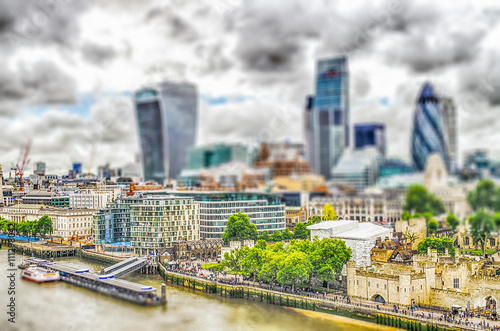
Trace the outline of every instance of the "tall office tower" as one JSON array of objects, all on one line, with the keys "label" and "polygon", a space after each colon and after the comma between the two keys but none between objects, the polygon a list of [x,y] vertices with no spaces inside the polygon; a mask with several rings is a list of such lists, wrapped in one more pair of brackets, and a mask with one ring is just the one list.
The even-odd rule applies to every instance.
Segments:
[{"label": "tall office tower", "polygon": [[319,60],[317,64],[316,83],[316,93],[314,97],[308,96],[308,104],[306,111],[306,134],[307,140],[309,161],[315,172],[321,174],[326,178],[330,178],[334,167],[337,163],[345,148],[349,146],[349,79],[347,61],[346,56],[340,56],[335,58]]},{"label": "tall office tower", "polygon": [[35,165],[34,175],[35,174],[40,176],[44,176],[46,171],[46,164],[43,162],[37,162]]},{"label": "tall office tower", "polygon": [[362,149],[365,147],[375,147],[384,159],[386,155],[386,146],[385,129],[385,125],[381,123],[368,123],[366,124],[356,124],[354,127],[355,149]]},{"label": "tall office tower", "polygon": [[440,154],[446,164],[448,164],[448,155],[445,132],[445,126],[442,106],[440,101],[429,83],[425,83],[423,87],[422,91],[417,101],[417,105],[414,116],[413,129],[411,135],[411,154],[413,167],[418,171],[423,171],[426,166],[427,159],[431,154],[436,153]]},{"label": "tall office tower", "polygon": [[187,163],[188,148],[194,146],[196,133],[197,117],[197,90],[195,85],[184,83],[175,83],[165,82],[151,88],[146,88],[136,92],[134,101],[136,108],[136,112],[142,157],[143,177],[145,181],[155,181],[160,184],[164,183],[165,179],[175,179]]},{"label": "tall office tower", "polygon": [[448,165],[447,163],[448,170],[453,172],[458,169],[458,146],[457,127],[457,123],[456,108],[454,103],[452,99],[447,97],[443,97],[440,99],[442,104],[444,121],[445,127],[445,134],[449,156]]}]

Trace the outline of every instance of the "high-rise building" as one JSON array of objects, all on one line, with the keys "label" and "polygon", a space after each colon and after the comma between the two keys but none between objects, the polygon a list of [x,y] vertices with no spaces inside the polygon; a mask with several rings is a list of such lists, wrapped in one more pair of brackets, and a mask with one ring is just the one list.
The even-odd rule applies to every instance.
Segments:
[{"label": "high-rise building", "polygon": [[436,153],[440,154],[446,164],[448,164],[448,155],[444,117],[443,113],[443,109],[440,101],[430,84],[425,83],[417,101],[417,105],[414,116],[413,128],[411,136],[411,155],[413,167],[418,171],[424,171],[427,160],[430,154]]},{"label": "high-rise building", "polygon": [[251,149],[247,146],[242,144],[230,144],[221,143],[205,146],[194,147],[189,150],[187,169],[197,169],[217,167],[228,162],[236,161],[251,165],[256,153],[252,153]]},{"label": "high-rise building", "polygon": [[361,149],[365,147],[376,147],[380,154],[384,157],[386,156],[386,148],[385,129],[385,125],[381,123],[369,123],[365,124],[356,124],[354,127],[355,132],[354,136],[355,140],[355,149]]},{"label": "high-rise building", "polygon": [[316,173],[323,175],[327,179],[331,177],[332,170],[340,158],[345,148],[349,146],[349,80],[347,60],[345,56],[335,57],[335,58],[319,60],[317,64],[316,83],[316,95],[307,97],[306,118],[306,132],[309,162]]},{"label": "high-rise building", "polygon": [[335,168],[332,175],[332,179],[335,184],[352,187],[361,192],[366,188],[372,186],[376,183],[378,176],[378,170],[381,159],[381,157],[376,148],[372,147],[367,147],[363,149],[358,149],[351,151],[346,151],[342,156]]},{"label": "high-rise building", "polygon": [[447,166],[450,172],[455,172],[458,168],[458,145],[457,128],[457,124],[456,107],[452,99],[447,97],[443,97],[439,100],[441,100],[443,111],[443,115],[445,126],[445,134],[449,156],[448,164]]},{"label": "high-rise building", "polygon": [[143,175],[145,181],[155,181],[160,184],[164,183],[165,179],[175,179],[187,163],[187,150],[194,145],[195,141],[197,118],[197,91],[195,85],[184,83],[175,83],[165,82],[153,87],[140,90],[134,96],[142,159]]},{"label": "high-rise building", "polygon": [[44,176],[46,171],[46,164],[43,162],[37,162],[35,165],[34,175],[35,174],[40,176]]}]

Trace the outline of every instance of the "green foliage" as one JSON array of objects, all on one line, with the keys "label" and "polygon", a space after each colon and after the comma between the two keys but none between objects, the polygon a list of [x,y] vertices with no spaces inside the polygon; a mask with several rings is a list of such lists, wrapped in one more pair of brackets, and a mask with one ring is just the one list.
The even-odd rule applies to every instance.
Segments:
[{"label": "green foliage", "polygon": [[336,276],[340,275],[344,265],[350,260],[352,254],[351,249],[346,246],[344,241],[335,238],[335,239],[326,238],[320,241],[314,241],[318,248],[315,248],[313,257],[314,261],[313,264],[315,268],[315,273],[319,279],[328,282],[335,280]]},{"label": "green foliage", "polygon": [[411,214],[405,210],[404,210],[402,214],[402,220],[408,221],[411,217]]},{"label": "green foliage", "polygon": [[259,248],[255,247],[246,252],[246,254],[241,261],[241,268],[244,274],[248,275],[253,274],[253,281],[255,281],[256,276],[261,270],[264,263],[266,253],[264,252],[266,251]]},{"label": "green foliage", "polygon": [[271,241],[276,242],[282,241],[283,240],[283,236],[281,232],[282,231],[275,231],[271,236]]},{"label": "green foliage", "polygon": [[309,231],[306,227],[306,224],[302,223],[299,223],[295,225],[294,230],[294,238],[297,239],[308,239],[310,236],[310,229]]},{"label": "green foliage", "polygon": [[474,190],[469,192],[467,198],[470,205],[474,211],[478,211],[481,209],[485,209],[495,211],[500,211],[499,204],[500,200],[499,196],[499,192],[495,185],[493,181],[489,180],[482,180],[476,187]]},{"label": "green foliage", "polygon": [[293,239],[293,233],[288,229],[290,228],[286,228],[283,232],[283,238],[281,238],[285,241],[288,241]]},{"label": "green foliage", "polygon": [[438,215],[444,213],[445,211],[444,205],[440,199],[433,194],[429,193],[426,188],[421,185],[411,185],[408,189],[403,210],[409,213],[418,213],[422,214],[426,213],[430,213],[433,215]]},{"label": "green foliage", "polygon": [[277,275],[277,279],[280,283],[284,283],[290,281],[292,284],[292,292],[295,287],[295,283],[299,281],[303,281],[307,280],[312,269],[312,265],[305,253],[298,251],[296,251],[289,254],[285,259]]},{"label": "green foliage", "polygon": [[479,241],[483,247],[483,256],[485,253],[485,245],[490,234],[496,230],[496,223],[495,225],[494,217],[484,210],[481,209],[473,216],[469,220],[470,227],[471,229],[471,233],[475,241]]},{"label": "green foliage", "polygon": [[322,221],[321,217],[317,215],[315,215],[311,216],[308,220],[307,225],[311,225],[319,223]]},{"label": "green foliage", "polygon": [[319,279],[330,281],[335,279],[336,275],[340,274],[343,267],[351,257],[351,251],[342,240],[325,238],[320,241],[316,239],[312,243],[308,240],[293,240],[285,245],[281,241],[271,245],[267,245],[263,240],[259,240],[256,246],[250,249],[246,247],[239,248],[230,253],[225,253],[223,262],[223,266],[231,272],[238,273],[243,273],[247,275],[253,275],[255,281],[257,278],[267,282],[272,282],[291,283],[293,287],[297,282],[310,281],[312,276],[316,275]]},{"label": "green foliage", "polygon": [[418,244],[417,250],[419,254],[427,254],[427,248],[436,249],[439,254],[444,254],[446,249],[448,249],[448,253],[453,257],[455,256],[455,250],[453,241],[446,237],[441,238],[426,238]]},{"label": "green foliage", "polygon": [[230,215],[227,225],[226,229],[223,234],[222,240],[228,245],[231,241],[256,240],[259,235],[257,231],[256,225],[251,223],[248,215],[247,215],[240,212],[237,214]]},{"label": "green foliage", "polygon": [[255,247],[261,249],[261,250],[265,250],[267,248],[267,244],[265,240],[259,239],[256,244]]},{"label": "green foliage", "polygon": [[38,221],[37,226],[38,233],[44,237],[48,234],[52,234],[53,230],[52,220],[47,215],[43,215]]},{"label": "green foliage", "polygon": [[[456,230],[460,223],[460,220],[452,214],[449,214],[446,219],[446,224],[451,227],[453,231],[457,231]],[[500,222],[500,219],[499,220]]]},{"label": "green foliage", "polygon": [[429,221],[433,218],[433,214],[430,212],[425,212],[424,214],[423,212],[423,217],[427,220],[425,221]]},{"label": "green foliage", "polygon": [[439,223],[434,219],[430,219],[427,223],[427,225],[428,233],[431,234],[435,233],[435,232],[439,227]]},{"label": "green foliage", "polygon": [[271,240],[270,239],[269,232],[267,230],[263,231],[258,237],[258,240],[263,240],[267,242]]},{"label": "green foliage", "polygon": [[325,204],[323,208],[323,220],[337,220],[338,217],[337,216],[336,212],[333,207],[329,204]]}]

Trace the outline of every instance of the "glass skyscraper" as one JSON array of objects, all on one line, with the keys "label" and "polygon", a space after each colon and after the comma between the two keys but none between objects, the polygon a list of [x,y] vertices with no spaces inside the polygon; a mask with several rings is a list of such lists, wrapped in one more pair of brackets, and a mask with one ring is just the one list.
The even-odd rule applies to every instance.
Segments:
[{"label": "glass skyscraper", "polygon": [[427,159],[430,154],[436,153],[440,154],[445,164],[449,164],[447,146],[445,135],[445,127],[443,109],[440,101],[430,84],[426,83],[423,87],[422,91],[417,101],[417,107],[415,111],[414,118],[413,129],[411,139],[411,155],[413,167],[418,171],[423,171],[426,165]]},{"label": "glass skyscraper", "polygon": [[332,170],[340,158],[344,150],[349,144],[349,79],[347,63],[347,58],[344,56],[334,58],[319,60],[317,64],[316,83],[316,94],[312,97],[308,97],[308,103],[306,109],[306,134],[307,138],[309,162],[316,173],[323,175],[327,179],[331,177]]},{"label": "glass skyscraper", "polygon": [[182,169],[186,166],[188,149],[194,145],[195,141],[197,118],[197,91],[194,85],[182,83],[171,83],[165,82],[153,88],[146,88],[136,92],[134,97],[140,142],[143,171],[143,180],[148,181],[155,181],[162,185],[165,179],[176,179]]},{"label": "glass skyscraper", "polygon": [[385,157],[386,155],[385,125],[380,123],[370,123],[366,124],[356,124],[354,127],[355,149],[361,149],[365,147],[376,147],[379,152],[381,156]]}]

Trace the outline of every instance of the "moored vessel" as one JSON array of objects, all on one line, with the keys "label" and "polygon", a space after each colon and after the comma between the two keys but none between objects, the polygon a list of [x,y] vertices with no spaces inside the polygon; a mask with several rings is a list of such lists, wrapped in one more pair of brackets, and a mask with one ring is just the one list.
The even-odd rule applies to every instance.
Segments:
[{"label": "moored vessel", "polygon": [[45,282],[56,281],[60,280],[60,276],[58,271],[50,271],[44,268],[40,267],[28,267],[21,272],[21,276],[26,279],[29,280],[37,282]]}]

